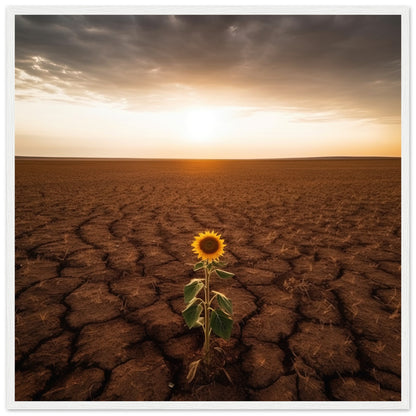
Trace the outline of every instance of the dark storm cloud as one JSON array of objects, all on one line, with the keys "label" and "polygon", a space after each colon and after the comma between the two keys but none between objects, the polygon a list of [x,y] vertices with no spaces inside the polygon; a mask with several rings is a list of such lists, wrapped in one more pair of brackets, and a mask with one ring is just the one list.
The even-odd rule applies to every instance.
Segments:
[{"label": "dark storm cloud", "polygon": [[222,104],[234,105],[244,103],[249,106],[268,107],[294,107],[304,110],[340,111],[355,117],[389,119],[400,115],[400,73],[401,37],[400,16],[255,16],[87,16],[16,16],[16,74],[17,96],[27,96],[37,90],[45,93],[52,88],[63,96],[78,97],[93,96],[110,101],[125,100],[126,105],[133,107],[138,105],[162,107],[170,104],[165,98],[178,93],[190,100],[198,100],[204,92],[215,95]]}]

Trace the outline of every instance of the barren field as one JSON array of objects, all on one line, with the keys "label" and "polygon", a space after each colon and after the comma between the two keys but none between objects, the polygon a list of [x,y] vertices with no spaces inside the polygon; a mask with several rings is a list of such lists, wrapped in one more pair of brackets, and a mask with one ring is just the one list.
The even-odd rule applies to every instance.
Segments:
[{"label": "barren field", "polygon": [[[395,401],[401,398],[401,184],[400,159],[305,160],[267,161],[135,161],[16,160],[15,353],[16,361],[15,400],[76,401],[256,400],[261,401]],[[236,274],[233,279],[212,282],[214,288],[224,293],[234,302],[234,328],[230,341],[215,339],[225,352],[225,367],[233,382],[222,376],[207,384],[197,379],[189,385],[185,380],[189,363],[194,360],[203,344],[202,330],[187,328],[182,317],[184,284],[200,273],[191,271],[196,259],[190,248],[194,235],[205,230],[216,230],[225,238],[227,270]]]}]

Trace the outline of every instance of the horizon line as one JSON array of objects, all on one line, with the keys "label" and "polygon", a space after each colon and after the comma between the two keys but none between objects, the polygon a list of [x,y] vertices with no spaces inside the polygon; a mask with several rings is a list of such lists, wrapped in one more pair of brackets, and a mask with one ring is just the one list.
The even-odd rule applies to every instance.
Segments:
[{"label": "horizon line", "polygon": [[70,160],[126,160],[135,161],[133,160],[142,161],[182,161],[186,160],[193,161],[191,160],[212,161],[262,161],[285,160],[327,160],[358,159],[401,159],[401,156],[314,156],[284,157],[245,158],[185,158],[147,157],[139,158],[141,157],[99,157],[77,156],[30,156],[14,155],[15,159],[25,159]]}]

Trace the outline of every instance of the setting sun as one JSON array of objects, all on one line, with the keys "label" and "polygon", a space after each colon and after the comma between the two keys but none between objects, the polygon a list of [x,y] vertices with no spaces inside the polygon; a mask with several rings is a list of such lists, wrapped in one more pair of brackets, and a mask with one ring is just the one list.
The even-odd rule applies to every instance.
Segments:
[{"label": "setting sun", "polygon": [[219,121],[218,115],[213,110],[204,108],[197,109],[193,109],[187,112],[186,117],[186,127],[187,137],[189,141],[195,142],[202,143],[213,139],[216,133],[218,133]]}]

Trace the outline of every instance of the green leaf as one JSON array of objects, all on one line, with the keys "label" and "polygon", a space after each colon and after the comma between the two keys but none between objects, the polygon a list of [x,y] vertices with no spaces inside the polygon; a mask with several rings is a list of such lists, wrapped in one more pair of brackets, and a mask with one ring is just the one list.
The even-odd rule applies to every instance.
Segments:
[{"label": "green leaf", "polygon": [[204,286],[204,285],[200,279],[194,279],[184,287],[184,300],[186,304],[187,304],[192,301]]},{"label": "green leaf", "polygon": [[217,275],[221,278],[226,279],[234,276],[234,274],[223,270],[217,269],[215,271]]},{"label": "green leaf", "polygon": [[199,262],[195,264],[193,270],[196,271],[197,271],[204,268],[205,264],[205,262]]},{"label": "green leaf", "polygon": [[182,313],[183,317],[186,323],[190,329],[196,326],[199,326],[198,320],[203,309],[200,303],[201,302],[192,302]]},{"label": "green leaf", "polygon": [[218,336],[224,339],[228,340],[231,335],[233,323],[233,320],[221,310],[216,310],[212,311],[210,321],[210,325],[214,333]]},{"label": "green leaf", "polygon": [[227,263],[220,261],[213,261],[212,264],[213,262],[214,266],[219,267],[226,267],[227,265]]},{"label": "green leaf", "polygon": [[229,315],[232,315],[233,310],[232,308],[232,304],[231,300],[221,293],[219,292],[214,291],[212,292],[216,294],[216,297],[218,304],[222,311],[223,311]]}]

